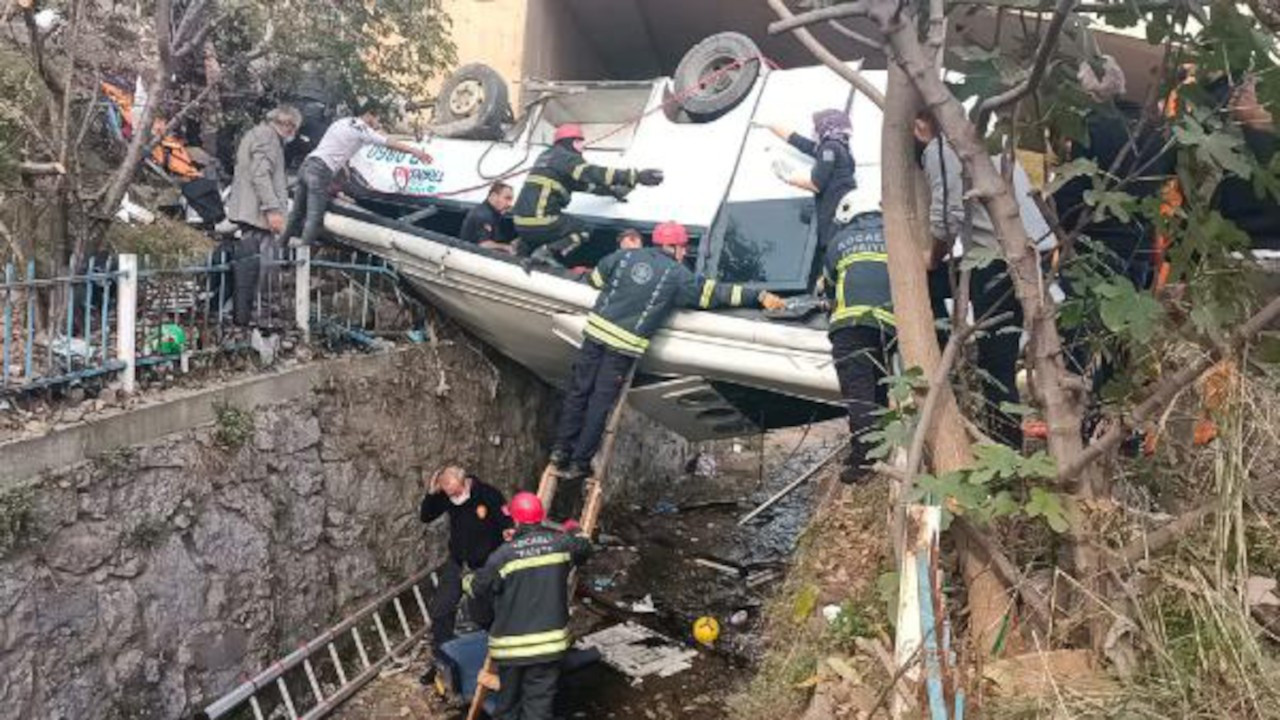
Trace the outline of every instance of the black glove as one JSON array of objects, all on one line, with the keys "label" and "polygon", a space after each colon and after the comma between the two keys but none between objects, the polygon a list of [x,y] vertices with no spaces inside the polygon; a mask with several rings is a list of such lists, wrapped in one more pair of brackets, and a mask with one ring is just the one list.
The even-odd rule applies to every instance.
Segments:
[{"label": "black glove", "polygon": [[664,175],[662,171],[657,169],[646,169],[639,171],[637,178],[637,182],[642,185],[651,186],[656,186],[662,183],[664,179]]}]

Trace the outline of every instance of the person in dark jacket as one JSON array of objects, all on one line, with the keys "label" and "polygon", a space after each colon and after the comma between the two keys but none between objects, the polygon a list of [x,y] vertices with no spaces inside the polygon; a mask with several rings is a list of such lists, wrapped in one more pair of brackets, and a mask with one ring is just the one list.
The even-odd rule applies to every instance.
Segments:
[{"label": "person in dark jacket", "polygon": [[682,264],[688,250],[688,233],[679,223],[663,222],[652,232],[655,248],[623,249],[604,257],[588,277],[588,282],[601,291],[587,320],[584,341],[576,359],[550,461],[560,469],[563,479],[580,481],[591,475],[590,463],[599,446],[608,417],[636,360],[646,352],[651,337],[676,308],[755,307],[780,308],[785,302],[765,290],[751,296],[742,285],[718,284],[715,280],[696,276]]},{"label": "person in dark jacket", "polygon": [[[440,646],[454,637],[457,612],[463,593],[462,580],[464,573],[482,568],[493,553],[504,541],[504,533],[512,527],[511,519],[501,511],[506,502],[501,491],[477,479],[458,466],[450,464],[434,474],[428,484],[428,493],[421,502],[420,517],[423,523],[430,523],[443,515],[448,514],[450,534],[447,558],[436,571],[438,586],[428,613],[432,621],[432,649],[438,653]],[[479,624],[486,625],[489,619],[486,605],[469,602],[470,617]]]},{"label": "person in dark jacket", "polygon": [[852,484],[865,477],[866,449],[859,436],[875,427],[875,410],[887,406],[887,388],[879,381],[885,376],[888,363],[888,348],[896,322],[893,314],[882,217],[880,212],[867,212],[856,216],[833,237],[824,254],[823,285],[830,307],[828,333],[832,348],[832,355],[849,419],[850,451],[840,476],[842,482]]},{"label": "person in dark jacket", "polygon": [[813,113],[814,139],[806,138],[780,125],[768,126],[773,133],[797,150],[815,160],[813,167],[806,172],[796,170],[783,160],[774,161],[774,172],[784,183],[815,193],[818,246],[820,250],[826,247],[838,230],[836,215],[841,199],[856,187],[856,165],[849,146],[849,139],[852,129],[848,114],[840,109],[828,109]]},{"label": "person in dark jacket", "polygon": [[513,192],[511,186],[499,181],[491,185],[485,201],[474,207],[466,214],[458,237],[462,242],[501,252],[514,253],[511,234],[504,228],[503,217],[513,205]]},{"label": "person in dark jacket", "polygon": [[656,186],[664,180],[661,171],[652,169],[643,170],[607,168],[589,163],[583,158],[584,134],[578,124],[564,124],[556,129],[553,145],[535,161],[517,198],[513,211],[513,221],[520,237],[519,250],[522,255],[551,264],[564,264],[565,258],[588,240],[589,228],[580,220],[563,212],[570,203],[574,191],[623,198],[638,185]]},{"label": "person in dark jacket", "polygon": [[944,260],[952,251],[959,237],[965,253],[984,251],[994,256],[993,260],[973,270],[970,281],[970,297],[974,319],[982,319],[1008,313],[1009,319],[985,332],[977,341],[977,365],[990,377],[984,378],[982,389],[986,404],[984,425],[993,438],[1018,451],[1024,446],[1021,419],[1008,411],[1008,406],[1020,402],[1016,379],[1018,361],[1021,353],[1019,331],[1023,323],[1021,306],[1014,294],[1006,263],[990,217],[980,203],[971,201],[968,238],[963,238],[966,204],[961,161],[928,112],[922,111],[915,120],[913,128],[922,167],[929,183],[931,199],[929,217],[933,243],[929,281],[935,316],[948,318],[945,300],[951,293],[949,268]]},{"label": "person in dark jacket", "polygon": [[569,573],[590,555],[590,541],[541,526],[546,514],[537,495],[523,491],[513,497],[508,512],[517,525],[512,539],[493,553],[483,567],[469,579],[469,593],[478,600],[491,602],[494,619],[489,632],[489,655],[498,668],[499,683],[495,720],[550,720],[563,657],[572,643],[569,631]]}]

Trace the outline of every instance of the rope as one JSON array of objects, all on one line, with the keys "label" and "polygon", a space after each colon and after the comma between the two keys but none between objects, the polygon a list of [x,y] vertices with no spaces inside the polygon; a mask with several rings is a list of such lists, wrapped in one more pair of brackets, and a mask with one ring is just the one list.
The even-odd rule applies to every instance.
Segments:
[{"label": "rope", "polygon": [[[645,118],[659,111],[663,111],[673,104],[679,104],[703,89],[710,83],[750,62],[763,62],[771,69],[778,69],[778,64],[765,56],[754,56],[747,58],[740,58],[702,77],[693,85],[682,92],[674,94],[658,105],[620,124],[608,132],[585,145],[586,149],[592,147],[630,127],[636,126]],[[527,173],[533,164],[517,164],[519,165],[504,173],[492,177],[485,183],[452,190],[426,194],[420,197],[433,198],[447,198],[465,194],[490,187],[493,182],[505,180]]]}]

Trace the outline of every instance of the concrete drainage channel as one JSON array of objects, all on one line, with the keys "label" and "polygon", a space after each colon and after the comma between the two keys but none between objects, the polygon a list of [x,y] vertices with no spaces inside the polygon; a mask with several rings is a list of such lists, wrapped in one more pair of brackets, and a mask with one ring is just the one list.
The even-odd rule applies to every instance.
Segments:
[{"label": "concrete drainage channel", "polygon": [[[766,439],[763,456],[754,448],[742,447],[736,452],[726,442],[694,464],[701,470],[676,478],[651,478],[631,502],[621,501],[607,508],[598,551],[581,574],[573,627],[580,643],[600,648],[605,661],[570,675],[562,682],[557,717],[626,720],[672,719],[719,720],[733,717],[726,701],[751,678],[761,653],[762,609],[783,577],[795,543],[809,521],[817,492],[817,481],[806,483],[748,524],[739,527],[738,520],[832,451],[848,432],[839,422],[815,426],[806,436],[803,429],[775,432]],[[405,717],[438,719],[459,717],[459,708],[447,705],[417,683],[422,661],[388,669],[334,714],[346,720]],[[713,648],[698,647],[691,637],[692,622],[704,615],[716,618],[722,631]]]}]

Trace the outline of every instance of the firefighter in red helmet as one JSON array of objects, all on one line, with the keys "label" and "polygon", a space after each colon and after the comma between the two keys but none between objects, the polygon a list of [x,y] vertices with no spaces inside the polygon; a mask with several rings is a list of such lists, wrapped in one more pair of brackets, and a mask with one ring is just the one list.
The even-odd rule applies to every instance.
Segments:
[{"label": "firefighter in red helmet", "polygon": [[[742,285],[728,284],[695,275],[683,263],[688,251],[689,234],[681,224],[663,221],[652,232],[653,247],[624,248],[602,259],[587,279],[600,292],[588,318],[583,344],[576,359],[562,409],[557,436],[551,459],[567,483],[579,483],[590,474],[590,463],[599,446],[608,416],[618,398],[631,367],[647,350],[650,338],[677,308],[758,307],[777,309],[785,302],[768,291],[748,292]],[[569,498],[576,497],[570,486],[558,495]]]},{"label": "firefighter in red helmet", "polygon": [[513,221],[520,237],[519,250],[522,255],[550,264],[563,265],[565,258],[589,239],[589,230],[583,222],[563,212],[571,201],[574,191],[623,198],[637,185],[657,186],[663,179],[662,171],[654,169],[641,170],[608,168],[588,163],[583,157],[584,137],[582,129],[578,124],[564,124],[557,127],[552,146],[540,155],[529,172],[513,208]]},{"label": "firefighter in red helmet", "polygon": [[516,524],[513,538],[493,553],[484,567],[469,580],[469,591],[478,601],[492,601],[494,618],[489,637],[489,652],[498,669],[499,684],[494,720],[551,720],[561,661],[572,642],[568,628],[570,600],[568,578],[573,567],[584,563],[590,552],[589,540],[543,526],[545,511],[537,495],[526,491],[516,494],[504,510]]}]

